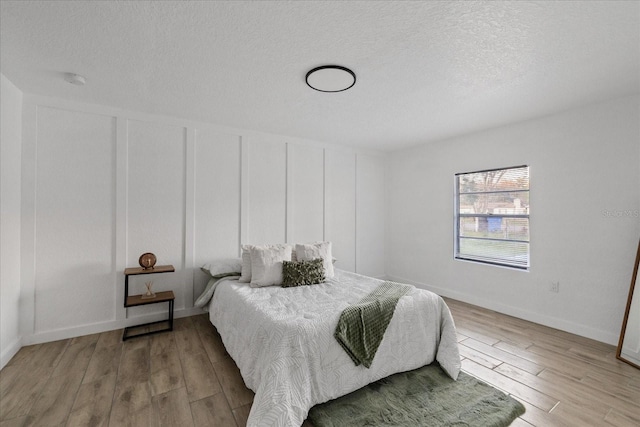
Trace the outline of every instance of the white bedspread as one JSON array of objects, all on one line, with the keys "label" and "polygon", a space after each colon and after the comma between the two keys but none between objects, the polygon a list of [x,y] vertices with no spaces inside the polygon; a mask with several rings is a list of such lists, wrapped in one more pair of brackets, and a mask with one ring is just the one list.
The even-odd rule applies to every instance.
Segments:
[{"label": "white bedspread", "polygon": [[236,281],[223,281],[217,287],[209,307],[210,319],[219,332],[227,350],[238,366],[246,385],[256,393],[247,426],[301,426],[311,406],[339,397],[394,373],[415,369],[437,360],[450,376],[456,380],[460,369],[460,361],[454,323],[449,310],[442,298],[428,291],[414,288],[401,298],[371,367],[356,366],[337,342],[333,335],[341,312],[348,305],[357,303],[383,281],[336,269],[336,276],[325,284],[288,288],[275,287],[255,288]]}]

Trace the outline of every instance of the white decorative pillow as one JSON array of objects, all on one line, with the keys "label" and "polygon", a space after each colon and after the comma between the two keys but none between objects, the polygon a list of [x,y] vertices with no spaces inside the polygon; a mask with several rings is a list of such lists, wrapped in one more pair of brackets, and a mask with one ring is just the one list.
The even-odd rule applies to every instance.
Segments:
[{"label": "white decorative pillow", "polygon": [[271,245],[269,246],[254,246],[250,249],[251,259],[251,280],[250,285],[253,287],[260,287],[276,285],[281,285],[283,280],[282,269],[283,271],[283,261],[291,261],[292,248],[288,245]]},{"label": "white decorative pillow", "polygon": [[247,283],[251,282],[251,276],[252,278],[251,269],[251,258],[250,251],[253,245],[242,245],[242,252],[241,261],[242,259],[241,276],[238,282]]},{"label": "white decorative pillow", "polygon": [[318,258],[322,258],[325,271],[325,275],[326,279],[334,277],[333,258],[331,252],[331,242],[317,242],[309,244],[296,244],[296,255],[298,261],[310,261]]},{"label": "white decorative pillow", "polygon": [[215,259],[210,262],[203,265],[201,269],[210,275],[214,278],[219,278],[231,275],[240,275],[242,268],[242,262],[241,258],[224,258],[222,259]]}]

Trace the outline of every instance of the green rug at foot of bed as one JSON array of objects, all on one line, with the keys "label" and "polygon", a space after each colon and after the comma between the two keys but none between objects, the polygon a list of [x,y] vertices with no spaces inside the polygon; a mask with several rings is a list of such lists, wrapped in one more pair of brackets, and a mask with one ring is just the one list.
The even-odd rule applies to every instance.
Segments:
[{"label": "green rug at foot of bed", "polygon": [[500,427],[510,425],[512,421],[525,412],[523,405],[511,397],[487,384],[461,371],[458,380],[454,381],[446,375],[437,362],[412,371],[395,374],[368,385],[354,392],[334,400],[315,406],[310,410],[308,418],[315,427],[404,426],[485,426]]}]

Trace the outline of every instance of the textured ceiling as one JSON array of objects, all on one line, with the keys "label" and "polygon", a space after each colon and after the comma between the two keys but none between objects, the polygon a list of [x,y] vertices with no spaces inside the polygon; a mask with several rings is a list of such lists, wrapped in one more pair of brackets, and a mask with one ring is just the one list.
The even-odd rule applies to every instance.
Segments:
[{"label": "textured ceiling", "polygon": [[[358,147],[389,150],[437,140],[560,111],[583,104],[640,92],[640,1],[589,1],[439,2],[296,2],[46,1],[0,1],[0,68],[3,74],[24,92],[183,118]],[[345,93],[321,93],[308,88],[303,79],[310,68],[329,63],[347,66],[357,74],[357,84]],[[75,72],[87,77],[87,85],[78,88],[63,80],[62,72]]]}]

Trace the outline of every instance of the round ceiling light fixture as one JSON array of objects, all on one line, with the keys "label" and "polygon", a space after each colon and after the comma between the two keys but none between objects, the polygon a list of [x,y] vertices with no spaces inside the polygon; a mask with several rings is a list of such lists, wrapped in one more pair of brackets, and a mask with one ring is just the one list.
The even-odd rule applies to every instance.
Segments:
[{"label": "round ceiling light fixture", "polygon": [[315,90],[323,92],[339,92],[344,91],[352,87],[356,81],[356,74],[348,68],[336,65],[325,65],[314,68],[306,74],[306,82],[308,86]]}]

